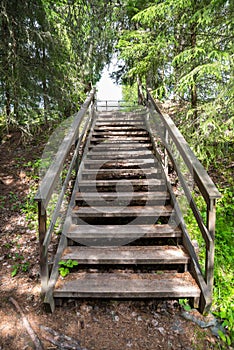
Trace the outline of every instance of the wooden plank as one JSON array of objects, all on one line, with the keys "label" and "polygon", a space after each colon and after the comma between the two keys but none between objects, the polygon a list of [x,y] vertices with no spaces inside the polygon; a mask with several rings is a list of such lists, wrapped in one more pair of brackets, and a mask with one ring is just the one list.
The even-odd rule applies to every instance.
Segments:
[{"label": "wooden plank", "polygon": [[153,154],[150,150],[148,151],[128,152],[116,152],[112,151],[108,153],[102,152],[88,152],[87,156],[87,159],[91,159],[102,160],[102,159],[107,160],[119,160],[140,159],[153,158]]},{"label": "wooden plank", "polygon": [[[91,142],[100,142],[98,143],[111,142],[109,141],[115,142],[120,141],[118,142],[126,141],[126,136],[122,135],[116,136],[118,135],[108,135],[108,137],[97,137],[93,136],[91,139]],[[149,136],[141,136],[137,137],[136,135],[132,136],[128,136],[127,139],[127,140],[131,142],[135,141],[140,142],[148,142],[149,140]]]},{"label": "wooden plank", "polygon": [[89,179],[117,179],[142,178],[142,177],[151,178],[160,178],[161,176],[161,169],[154,169],[148,168],[146,169],[94,169],[86,169],[82,171],[82,179],[86,180]]},{"label": "wooden plank", "polygon": [[118,149],[113,149],[110,155],[105,149],[104,151],[100,151],[98,146],[96,146],[96,151],[92,150],[89,151],[87,155],[88,156],[103,156],[107,157],[113,155],[117,155],[120,157],[122,156],[133,157],[135,156],[136,158],[140,156],[141,155],[146,157],[147,155],[153,156],[153,152],[152,151],[147,149],[147,148],[143,150],[137,150],[121,149],[121,151]]},{"label": "wooden plank", "polygon": [[119,206],[110,206],[88,207],[74,207],[72,214],[73,220],[77,218],[92,217],[114,217],[112,218],[119,217],[136,217],[134,216],[145,217],[152,216],[154,217],[159,216],[163,216],[167,217],[173,214],[173,208],[169,205],[164,206],[132,206],[120,208]]},{"label": "wooden plank", "polygon": [[116,128],[114,127],[129,126],[143,126],[145,125],[145,121],[143,120],[118,120],[120,121],[112,120],[103,120],[101,121],[97,120],[96,124],[95,122],[95,127],[111,127]]},{"label": "wooden plank", "polygon": [[75,260],[79,262],[79,264],[85,264],[89,265],[96,264],[143,264],[147,265],[156,264],[186,264],[189,262],[189,258],[181,246],[147,246],[126,246],[110,247],[112,246],[104,247],[85,247],[71,246],[66,248],[63,254],[62,260]]},{"label": "wooden plank", "polygon": [[89,151],[86,156],[88,160],[89,159],[103,159],[107,160],[112,159],[117,159],[122,158],[131,159],[146,158],[153,157],[153,155],[152,151],[148,150],[140,151],[130,151],[128,150],[124,151],[122,150],[121,152],[117,150],[111,150],[113,151],[106,153],[108,152],[102,151],[104,152],[97,152]]},{"label": "wooden plank", "polygon": [[170,136],[174,142],[178,150],[189,170],[193,176],[197,184],[207,203],[209,203],[210,199],[217,199],[221,197],[221,195],[217,188],[200,162],[195,155],[182,135],[179,130],[176,126],[171,118],[167,114],[163,115],[157,106],[152,96],[148,93],[149,97],[152,104],[158,113],[158,115],[164,124],[168,131]]},{"label": "wooden plank", "polygon": [[102,137],[102,138],[114,136],[122,136],[126,138],[131,137],[133,136],[137,138],[140,137],[144,136],[148,136],[148,132],[143,130],[129,131],[113,131],[109,130],[105,131],[101,131],[95,130],[92,135],[97,138],[98,137]]},{"label": "wooden plank", "polygon": [[111,121],[115,122],[124,121],[122,122],[131,121],[144,121],[145,119],[145,114],[135,114],[135,115],[130,113],[128,114],[122,113],[118,115],[110,115],[100,114],[100,112],[99,111],[97,121],[102,121],[100,122],[107,121]]},{"label": "wooden plank", "polygon": [[131,237],[142,238],[154,238],[177,237],[181,237],[182,233],[180,228],[166,224],[144,225],[95,225],[97,226],[89,225],[76,225],[72,224],[68,230],[67,237],[71,238],[99,239],[107,239],[118,238],[122,239]]},{"label": "wooden plank", "polygon": [[110,124],[112,125],[95,125],[94,132],[102,133],[105,132],[110,133],[115,132],[119,134],[119,132],[123,133],[124,132],[130,133],[130,131],[137,132],[146,132],[145,128],[139,127],[138,125],[138,128],[135,124],[131,125],[122,125],[120,126],[114,125]]},{"label": "wooden plank", "polygon": [[101,151],[99,150],[104,150],[107,152],[109,152],[111,150],[120,150],[118,151],[125,150],[133,150],[152,149],[152,144],[150,143],[132,143],[128,142],[120,143],[115,144],[117,143],[111,142],[113,143],[105,143],[97,145],[89,145],[89,148],[93,148],[91,149],[95,152]]},{"label": "wooden plank", "polygon": [[129,179],[125,180],[81,180],[79,183],[79,188],[82,188],[82,191],[84,188],[93,187],[116,186],[118,186],[124,189],[125,188],[131,186],[147,186],[151,187],[155,186],[158,187],[165,186],[165,180],[163,179]]},{"label": "wooden plank", "polygon": [[119,205],[126,205],[136,203],[135,205],[143,205],[147,204],[148,205],[161,204],[165,204],[170,198],[169,194],[165,190],[164,192],[160,192],[154,191],[156,192],[122,192],[118,193],[114,192],[84,192],[86,193],[77,192],[76,197],[76,204],[78,205],[82,204],[83,206],[85,201],[90,206],[106,205]]},{"label": "wooden plank", "polygon": [[150,166],[155,165],[155,159],[150,158],[148,159],[140,159],[133,160],[135,159],[123,160],[109,160],[105,162],[102,161],[104,160],[97,160],[93,159],[93,160],[86,159],[82,162],[86,168],[93,168],[91,169],[97,168],[99,169],[100,167],[105,168],[116,168],[114,169],[121,168],[126,168],[126,169],[134,166],[135,167],[141,168],[143,169]]},{"label": "wooden plank", "polygon": [[81,273],[73,274],[73,280],[60,280],[56,285],[54,292],[54,297],[101,298],[173,298],[187,298],[194,297],[198,298],[200,295],[200,290],[188,272],[179,274],[171,273],[149,274],[133,274],[125,273],[121,274],[99,273]]},{"label": "wooden plank", "polygon": [[64,138],[56,154],[53,162],[50,166],[43,179],[35,198],[36,201],[43,201],[44,208],[46,208],[56,185],[58,179],[61,172],[66,158],[70,150],[73,143],[74,143],[77,131],[84,116],[86,112],[94,97],[95,89],[94,89],[87,98],[77,114],[76,114],[73,122],[67,134]]}]

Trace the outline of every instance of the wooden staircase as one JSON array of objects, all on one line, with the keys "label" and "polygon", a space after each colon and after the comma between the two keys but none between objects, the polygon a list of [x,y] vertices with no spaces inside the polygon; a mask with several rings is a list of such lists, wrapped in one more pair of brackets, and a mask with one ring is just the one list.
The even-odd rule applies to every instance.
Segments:
[{"label": "wooden staircase", "polygon": [[[56,303],[66,298],[187,298],[202,312],[208,312],[211,306],[213,285],[215,222],[215,200],[221,196],[207,173],[190,148],[170,117],[161,113],[149,91],[146,91],[145,107],[131,109],[128,113],[119,110],[96,112],[95,93],[94,89],[76,114],[60,146],[41,183],[35,199],[38,203],[39,243],[41,286],[41,293],[45,304],[53,311]],[[205,249],[205,264],[199,260],[184,221],[180,207],[166,172],[168,168],[168,156],[170,160],[185,197],[197,223]],[[55,226],[64,208],[64,199],[75,167],[77,173],[56,253],[50,258]],[[206,204],[206,216],[204,220],[197,206],[193,193],[188,186],[191,176]],[[47,228],[49,202],[50,204],[60,178],[62,186]],[[58,274],[61,261],[71,265],[77,264],[64,279]],[[187,171],[183,174],[177,161],[178,155]]]},{"label": "wooden staircase", "polygon": [[199,306],[200,290],[189,271],[190,258],[182,244],[182,233],[180,228],[176,226],[177,218],[167,186],[167,182],[163,169],[154,152],[150,136],[145,123],[146,113],[100,112],[94,122],[81,164],[73,194],[71,208],[65,225],[66,229],[63,233],[67,239],[62,251],[61,260],[66,261],[70,259],[78,262],[78,268],[73,270],[67,277],[58,279],[53,291],[53,298],[186,298],[192,299],[196,307]]}]

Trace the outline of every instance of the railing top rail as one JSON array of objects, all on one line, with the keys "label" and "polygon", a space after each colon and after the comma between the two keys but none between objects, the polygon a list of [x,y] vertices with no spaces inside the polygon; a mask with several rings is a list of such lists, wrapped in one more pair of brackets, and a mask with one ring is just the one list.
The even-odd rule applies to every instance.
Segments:
[{"label": "railing top rail", "polygon": [[54,160],[47,171],[41,183],[37,193],[34,200],[42,202],[45,209],[49,202],[54,189],[56,185],[58,179],[63,167],[64,162],[69,152],[77,134],[77,131],[84,116],[89,106],[94,99],[96,89],[94,88],[90,93],[83,104],[80,109],[75,115],[74,120],[67,134],[61,143],[57,152]]},{"label": "railing top rail", "polygon": [[147,91],[148,98],[157,112],[160,118],[174,142],[190,172],[193,172],[194,179],[196,182],[207,203],[211,200],[220,198],[222,196],[213,182],[205,169],[201,163],[197,158],[182,135],[179,130],[176,126],[171,118],[167,114],[162,114],[149,91]]}]

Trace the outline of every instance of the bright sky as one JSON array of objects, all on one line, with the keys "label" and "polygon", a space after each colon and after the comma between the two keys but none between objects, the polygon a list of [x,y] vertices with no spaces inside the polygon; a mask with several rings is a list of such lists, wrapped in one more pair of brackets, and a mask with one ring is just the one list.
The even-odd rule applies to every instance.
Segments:
[{"label": "bright sky", "polygon": [[103,70],[101,79],[100,80],[96,85],[97,89],[97,99],[100,100],[121,100],[122,98],[122,90],[121,86],[115,84],[109,75],[115,69],[114,64],[111,64],[108,70],[107,66],[104,70]]}]

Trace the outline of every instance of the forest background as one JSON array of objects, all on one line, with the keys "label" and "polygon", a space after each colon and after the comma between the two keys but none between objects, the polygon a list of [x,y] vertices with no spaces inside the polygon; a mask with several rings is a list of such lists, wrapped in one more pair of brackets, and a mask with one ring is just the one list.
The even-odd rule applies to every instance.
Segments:
[{"label": "forest background", "polygon": [[[151,0],[118,0],[114,1],[84,0],[0,0],[0,132],[1,142],[6,142],[8,135],[13,131],[19,132],[22,142],[35,138],[39,139],[41,134],[50,134],[55,126],[78,110],[90,88],[99,81],[103,67],[110,63],[113,54],[118,54],[120,65],[112,77],[123,85],[123,97],[128,100],[137,99],[137,84],[142,84],[151,89],[154,97],[161,103],[171,101],[174,109],[170,111],[173,119],[217,185],[222,195],[217,205],[215,277],[213,312],[224,321],[224,326],[229,328],[229,333],[221,336],[228,345],[234,339],[234,289],[233,280],[234,252],[233,240],[234,236],[233,209],[233,98],[234,94],[233,75],[233,24],[234,2],[224,0]],[[33,193],[30,193],[22,205],[22,215],[26,215],[31,223],[36,221],[35,208],[32,203]],[[196,237],[196,229],[192,216],[188,214],[186,223]],[[39,157],[37,161],[26,165],[28,173],[34,174],[38,167]]]}]

